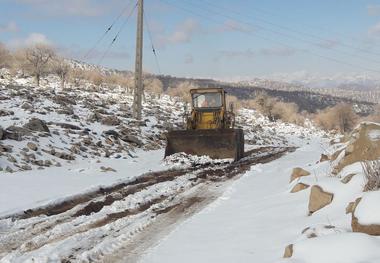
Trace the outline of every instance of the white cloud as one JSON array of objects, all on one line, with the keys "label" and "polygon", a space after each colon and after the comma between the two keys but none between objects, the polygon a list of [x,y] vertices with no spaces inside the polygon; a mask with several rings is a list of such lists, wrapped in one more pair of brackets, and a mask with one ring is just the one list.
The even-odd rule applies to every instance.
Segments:
[{"label": "white cloud", "polygon": [[155,32],[158,47],[163,48],[168,45],[172,44],[176,44],[187,43],[191,42],[194,36],[197,34],[201,33],[203,31],[199,24],[195,19],[189,18],[177,25],[176,29],[172,32],[168,34],[167,32],[166,34],[163,28],[160,29]]},{"label": "white cloud", "polygon": [[369,15],[372,16],[380,16],[380,5],[369,5],[368,7],[367,5],[367,10]]},{"label": "white cloud", "polygon": [[19,31],[19,29],[16,23],[12,21],[8,22],[10,23],[4,24],[0,24],[0,33],[11,32],[15,32]]},{"label": "white cloud", "polygon": [[63,16],[86,16],[90,17],[102,15],[107,9],[107,2],[112,6],[112,1],[105,1],[106,3],[100,4],[96,1],[90,0],[64,0],[66,1],[58,0],[15,0],[19,3],[29,5],[32,9],[36,11],[41,12],[41,11],[50,16],[54,16],[58,15]]},{"label": "white cloud", "polygon": [[369,31],[369,33],[371,36],[380,37],[380,22],[370,28]]},{"label": "white cloud", "polygon": [[42,44],[46,45],[53,46],[53,42],[48,39],[44,34],[38,33],[31,33],[25,38],[19,38],[13,39],[8,42],[8,46],[11,48],[18,48],[36,45],[37,44]]},{"label": "white cloud", "polygon": [[243,24],[233,20],[226,20],[223,25],[217,29],[217,31],[222,32],[237,31],[246,33],[250,33],[254,31],[254,28],[245,24]]}]

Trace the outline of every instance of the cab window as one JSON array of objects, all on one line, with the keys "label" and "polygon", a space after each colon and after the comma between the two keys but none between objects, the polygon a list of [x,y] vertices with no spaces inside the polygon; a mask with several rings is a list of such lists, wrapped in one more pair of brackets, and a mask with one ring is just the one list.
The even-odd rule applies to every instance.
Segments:
[{"label": "cab window", "polygon": [[221,107],[222,105],[222,97],[221,93],[194,93],[192,96],[193,100],[193,104],[195,108],[212,108]]}]

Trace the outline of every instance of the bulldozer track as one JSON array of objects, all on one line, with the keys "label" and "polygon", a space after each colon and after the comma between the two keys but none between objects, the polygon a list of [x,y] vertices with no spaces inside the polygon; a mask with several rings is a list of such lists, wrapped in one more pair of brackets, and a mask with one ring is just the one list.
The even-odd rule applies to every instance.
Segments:
[{"label": "bulldozer track", "polygon": [[121,183],[76,196],[62,202],[28,210],[1,218],[0,223],[0,262],[23,262],[27,259],[39,259],[48,257],[53,262],[115,262],[122,261],[134,262],[148,248],[153,245],[175,225],[200,210],[220,196],[225,188],[236,178],[249,170],[252,165],[260,163],[267,163],[295,149],[287,147],[262,147],[246,153],[246,157],[235,163],[214,165],[206,164],[189,168],[146,173],[130,181]]}]

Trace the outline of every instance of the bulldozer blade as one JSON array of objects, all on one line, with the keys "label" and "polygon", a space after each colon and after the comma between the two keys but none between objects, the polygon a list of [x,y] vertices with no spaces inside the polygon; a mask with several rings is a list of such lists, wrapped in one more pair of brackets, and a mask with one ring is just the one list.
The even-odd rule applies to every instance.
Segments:
[{"label": "bulldozer blade", "polygon": [[183,152],[187,154],[198,155],[198,156],[207,155],[213,159],[233,159],[236,161],[244,157],[244,135],[242,129],[218,129],[216,130],[188,130],[170,131],[167,135],[167,143],[165,153],[165,157],[176,153]]}]

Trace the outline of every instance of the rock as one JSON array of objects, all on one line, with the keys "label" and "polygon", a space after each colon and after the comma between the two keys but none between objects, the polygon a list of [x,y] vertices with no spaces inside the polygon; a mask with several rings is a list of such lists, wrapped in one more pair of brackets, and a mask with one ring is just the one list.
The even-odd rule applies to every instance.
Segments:
[{"label": "rock", "polygon": [[54,102],[57,102],[55,103],[63,105],[65,106],[69,104],[72,105],[76,105],[76,104],[75,100],[66,96],[62,95],[58,95],[53,98]]},{"label": "rock", "polygon": [[33,109],[33,106],[28,102],[24,102],[21,106],[21,108],[25,110],[29,110]]},{"label": "rock", "polygon": [[320,161],[318,162],[322,162],[330,160],[329,159],[328,155],[324,154],[321,154]]},{"label": "rock", "polygon": [[45,122],[46,121],[41,120],[37,118],[31,118],[28,123],[26,123],[23,127],[30,130],[34,131],[45,132],[50,133],[50,131]]},{"label": "rock", "polygon": [[351,181],[351,179],[357,174],[351,173],[353,174],[350,174],[344,177],[341,181],[342,183],[346,184]]},{"label": "rock", "polygon": [[11,167],[7,166],[5,170],[6,172],[13,173],[14,171]]},{"label": "rock", "polygon": [[69,154],[62,152],[60,152],[52,151],[51,154],[56,157],[61,159],[68,160],[75,160],[75,157]]},{"label": "rock", "polygon": [[28,148],[33,151],[37,151],[38,148],[36,144],[32,142],[28,142],[27,145]]},{"label": "rock", "polygon": [[371,235],[380,236],[380,221],[379,224],[370,224],[368,225],[360,224],[358,219],[355,214],[356,211],[359,206],[363,203],[363,199],[362,198],[358,198],[355,202],[352,209],[353,210],[352,213],[351,225],[353,233],[354,232],[358,232],[365,233],[369,235]]},{"label": "rock", "polygon": [[296,179],[300,177],[311,175],[309,174],[311,173],[299,167],[297,167],[293,169],[291,176],[290,182],[291,182]]},{"label": "rock", "polygon": [[132,135],[123,135],[120,139],[126,142],[129,142],[137,145],[138,146],[142,146],[143,144],[141,140],[137,137]]},{"label": "rock", "polygon": [[22,127],[14,126],[9,126],[5,131],[4,137],[2,138],[9,139],[19,141],[23,140],[23,137],[31,135],[31,134],[30,130]]},{"label": "rock", "polygon": [[298,183],[292,188],[291,193],[295,193],[303,190],[308,188],[309,186],[309,185],[302,183]]},{"label": "rock", "polygon": [[109,116],[102,118],[101,122],[103,125],[114,126],[119,125],[120,123],[120,119],[119,119],[115,116]]},{"label": "rock", "polygon": [[9,111],[1,109],[0,110],[0,117],[14,115],[14,112],[13,111]]},{"label": "rock", "polygon": [[118,132],[114,130],[107,130],[109,131],[104,131],[103,134],[107,136],[107,135],[110,136],[114,136],[114,138],[119,138],[120,136]]},{"label": "rock", "polygon": [[0,140],[2,140],[4,138],[5,132],[1,126],[0,128]]},{"label": "rock", "polygon": [[[380,159],[380,124],[369,122],[362,122],[357,128],[353,130],[349,137],[346,148],[343,150],[344,154],[341,158],[337,159],[333,168],[333,173],[335,174],[339,173],[342,169],[348,165],[366,160],[375,160]],[[333,156],[340,156],[337,151]]]},{"label": "rock", "polygon": [[292,257],[293,253],[293,244],[289,244],[291,245],[286,246],[284,253],[283,258],[288,258]]},{"label": "rock", "polygon": [[345,210],[346,210],[346,214],[352,213],[354,211],[355,203],[356,202],[350,202],[347,206]]},{"label": "rock", "polygon": [[66,123],[55,123],[55,125],[59,126],[65,129],[77,130],[81,130],[82,128],[78,126],[72,124]]},{"label": "rock", "polygon": [[320,186],[314,185],[311,189],[308,208],[310,213],[311,214],[317,211],[331,203],[334,195],[331,193],[325,192]]},{"label": "rock", "polygon": [[102,172],[118,172],[116,170],[110,167],[106,167],[102,166],[100,168]]}]

